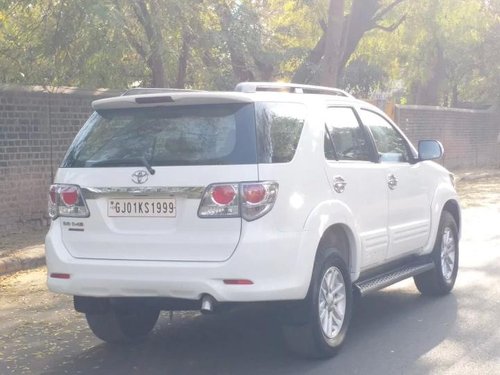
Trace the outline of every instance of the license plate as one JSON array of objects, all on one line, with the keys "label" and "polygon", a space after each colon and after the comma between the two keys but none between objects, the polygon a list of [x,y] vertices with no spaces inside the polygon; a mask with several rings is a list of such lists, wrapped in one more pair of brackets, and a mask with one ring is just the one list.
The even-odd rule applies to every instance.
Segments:
[{"label": "license plate", "polygon": [[176,217],[176,200],[171,198],[159,199],[138,198],[130,199],[110,199],[108,202],[108,216],[111,217]]}]

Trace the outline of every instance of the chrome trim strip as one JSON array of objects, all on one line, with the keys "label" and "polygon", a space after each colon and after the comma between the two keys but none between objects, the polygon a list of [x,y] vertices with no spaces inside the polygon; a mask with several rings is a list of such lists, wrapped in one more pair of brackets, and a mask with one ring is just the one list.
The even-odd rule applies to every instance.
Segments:
[{"label": "chrome trim strip", "polygon": [[105,196],[149,196],[153,195],[182,197],[190,199],[201,199],[201,198],[206,187],[201,186],[183,187],[159,187],[155,186],[149,187],[142,186],[140,187],[82,187],[81,190],[85,199],[96,199]]}]

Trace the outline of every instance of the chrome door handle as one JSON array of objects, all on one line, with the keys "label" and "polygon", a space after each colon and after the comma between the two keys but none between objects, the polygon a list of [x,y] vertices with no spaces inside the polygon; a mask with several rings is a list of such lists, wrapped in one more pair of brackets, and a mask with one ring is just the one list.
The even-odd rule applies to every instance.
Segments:
[{"label": "chrome door handle", "polygon": [[391,190],[393,190],[397,187],[398,181],[398,180],[394,174],[390,174],[388,177],[388,185]]},{"label": "chrome door handle", "polygon": [[338,193],[343,193],[347,184],[347,182],[340,176],[336,176],[335,178],[334,176],[333,184],[334,190]]}]

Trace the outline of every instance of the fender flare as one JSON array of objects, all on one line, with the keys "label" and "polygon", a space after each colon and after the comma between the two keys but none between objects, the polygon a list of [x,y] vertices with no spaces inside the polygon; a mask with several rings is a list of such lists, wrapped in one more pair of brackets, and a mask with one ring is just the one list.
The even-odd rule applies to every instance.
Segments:
[{"label": "fender flare", "polygon": [[307,269],[309,277],[311,276],[319,244],[322,237],[326,230],[334,225],[338,225],[343,228],[349,243],[349,269],[352,277],[359,274],[359,267],[361,256],[361,245],[359,236],[355,235],[358,233],[355,217],[349,207],[343,202],[336,200],[329,200],[320,203],[309,214],[304,224],[304,235],[301,243],[302,253],[306,252],[308,256],[304,257],[304,265]]},{"label": "fender flare", "polygon": [[431,205],[431,229],[428,241],[424,248],[423,253],[429,253],[433,250],[437,235],[439,224],[443,210],[448,203],[451,202],[456,205],[458,217],[457,226],[459,230],[459,238],[461,231],[461,214],[458,195],[451,185],[445,184],[439,184],[435,191]]}]

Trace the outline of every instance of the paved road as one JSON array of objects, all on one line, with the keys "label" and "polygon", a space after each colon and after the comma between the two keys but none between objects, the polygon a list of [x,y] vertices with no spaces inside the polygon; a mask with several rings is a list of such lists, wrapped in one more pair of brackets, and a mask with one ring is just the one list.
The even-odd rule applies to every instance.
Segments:
[{"label": "paved road", "polygon": [[149,339],[142,343],[126,347],[115,347],[104,344],[90,334],[82,316],[73,312],[70,297],[52,295],[45,288],[45,271],[39,269],[0,279],[0,374],[253,374],[500,374],[500,206],[496,206],[467,208],[464,213],[464,237],[462,242],[459,278],[454,293],[439,299],[421,297],[409,280],[364,298],[357,307],[346,345],[336,358],[324,361],[308,361],[295,358],[285,351],[276,321],[276,316],[257,306],[234,312],[212,316],[202,316],[192,313],[176,314],[172,322],[165,313]]}]

